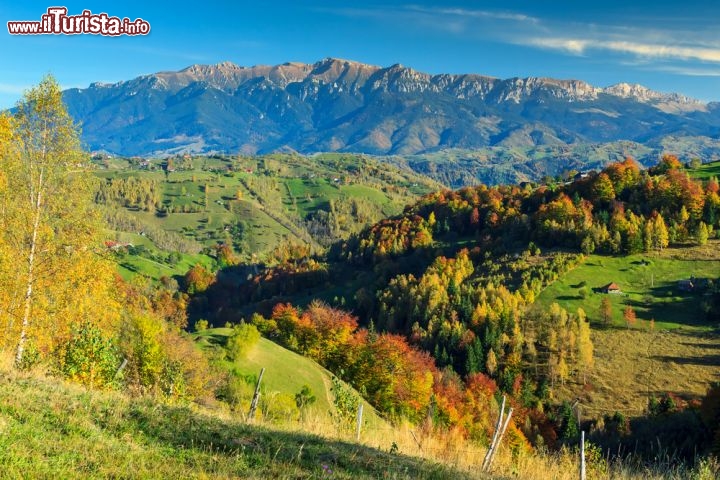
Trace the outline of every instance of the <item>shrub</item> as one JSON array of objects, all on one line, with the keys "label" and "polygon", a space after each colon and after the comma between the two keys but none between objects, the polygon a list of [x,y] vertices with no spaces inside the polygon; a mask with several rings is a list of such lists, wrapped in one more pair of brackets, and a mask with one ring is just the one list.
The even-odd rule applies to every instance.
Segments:
[{"label": "shrub", "polygon": [[351,432],[354,426],[357,413],[360,402],[360,398],[351,388],[346,385],[337,377],[333,375],[331,390],[333,397],[334,412],[330,413],[339,431],[347,433]]},{"label": "shrub", "polygon": [[298,408],[302,411],[306,408],[316,402],[316,397],[308,385],[303,385],[300,391],[295,394],[295,401]]},{"label": "shrub", "polygon": [[89,322],[84,322],[74,326],[70,339],[65,344],[60,346],[60,361],[59,370],[66,378],[84,384],[91,388],[113,386],[115,382],[115,375],[120,363],[118,353],[111,339],[104,337],[98,327]]},{"label": "shrub", "polygon": [[18,370],[26,371],[31,369],[40,363],[41,358],[40,356],[40,352],[34,342],[30,341],[26,341],[25,348],[23,353],[22,360],[17,365]]},{"label": "shrub", "polygon": [[242,409],[244,405],[249,405],[252,399],[254,392],[254,386],[245,378],[236,374],[229,374],[222,386],[217,390],[217,397],[227,403],[234,412]]},{"label": "shrub", "polygon": [[260,406],[264,419],[271,421],[285,421],[296,420],[299,415],[299,411],[293,398],[290,394],[284,393],[275,393],[261,397]]},{"label": "shrub", "polygon": [[260,333],[255,325],[249,324],[243,322],[233,328],[233,334],[229,337],[225,347],[228,358],[233,361],[246,357],[247,353],[257,344],[260,338]]},{"label": "shrub", "polygon": [[158,385],[165,366],[165,361],[161,338],[164,328],[162,321],[149,315],[138,314],[131,315],[121,332],[121,341],[123,353],[128,359],[128,379],[130,386],[146,391]]}]

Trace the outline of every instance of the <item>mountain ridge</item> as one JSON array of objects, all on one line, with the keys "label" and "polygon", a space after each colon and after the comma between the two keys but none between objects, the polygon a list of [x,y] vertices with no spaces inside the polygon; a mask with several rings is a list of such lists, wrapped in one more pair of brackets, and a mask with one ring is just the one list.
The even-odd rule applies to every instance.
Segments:
[{"label": "mountain ridge", "polygon": [[567,144],[621,140],[645,141],[673,134],[715,136],[720,132],[720,104],[703,102],[678,93],[661,93],[636,84],[620,83],[606,87],[595,87],[584,81],[535,77],[503,79],[477,74],[427,74],[399,64],[383,67],[330,57],[311,64],[296,62],[245,67],[227,61],[212,65],[191,65],[179,71],[158,72],[111,84],[94,83],[85,89],[69,89],[64,94],[71,114],[83,125],[84,139],[90,148],[119,154],[148,155],[182,153],[264,153],[288,148],[303,153],[342,151],[376,154],[413,154],[449,148],[476,148],[499,145],[504,140],[512,146]]}]

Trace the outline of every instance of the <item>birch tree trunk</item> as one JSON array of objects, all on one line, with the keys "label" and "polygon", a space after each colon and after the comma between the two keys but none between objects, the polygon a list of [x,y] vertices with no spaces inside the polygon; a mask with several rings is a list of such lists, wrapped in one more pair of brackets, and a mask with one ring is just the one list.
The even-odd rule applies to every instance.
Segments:
[{"label": "birch tree trunk", "polygon": [[18,369],[23,363],[23,358],[32,308],[34,278],[35,262],[35,257],[37,246],[37,236],[40,223],[42,204],[42,181],[44,171],[41,171],[35,206],[35,215],[31,237],[31,242],[27,261],[28,267],[26,286],[26,291],[24,301],[24,308],[20,336],[15,357],[15,365]]}]

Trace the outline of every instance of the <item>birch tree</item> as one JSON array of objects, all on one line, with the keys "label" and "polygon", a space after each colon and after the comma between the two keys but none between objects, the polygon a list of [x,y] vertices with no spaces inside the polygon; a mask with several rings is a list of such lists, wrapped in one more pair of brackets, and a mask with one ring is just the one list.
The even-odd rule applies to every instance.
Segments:
[{"label": "birch tree", "polygon": [[4,230],[1,235],[5,259],[3,270],[12,269],[15,275],[7,281],[10,294],[6,302],[6,344],[15,337],[15,366],[21,366],[31,336],[47,353],[69,329],[69,324],[84,317],[106,319],[116,310],[108,297],[111,289],[112,269],[98,255],[99,217],[92,204],[90,175],[86,171],[85,157],[80,147],[79,134],[63,103],[60,87],[49,75],[36,87],[28,91],[17,105],[11,127],[10,141],[1,159],[6,185],[0,192]]}]

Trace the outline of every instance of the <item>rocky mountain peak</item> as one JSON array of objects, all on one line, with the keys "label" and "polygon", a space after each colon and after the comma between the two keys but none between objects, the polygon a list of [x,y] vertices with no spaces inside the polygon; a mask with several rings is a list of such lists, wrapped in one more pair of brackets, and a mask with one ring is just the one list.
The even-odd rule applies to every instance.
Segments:
[{"label": "rocky mountain peak", "polygon": [[91,147],[124,154],[145,154],[166,151],[272,151],[284,145],[303,153],[319,151],[350,151],[383,154],[423,152],[446,148],[479,148],[498,145],[511,146],[644,139],[660,134],[715,136],[720,122],[720,109],[678,94],[660,94],[640,85],[623,83],[602,89],[582,81],[535,77],[501,79],[475,74],[429,74],[398,64],[384,68],[329,56],[315,63],[288,62],[277,65],[239,66],[231,62],[191,66],[176,72],[161,72],[114,84],[94,84],[88,89],[71,89],[64,94],[72,115],[83,124],[84,141]]}]

